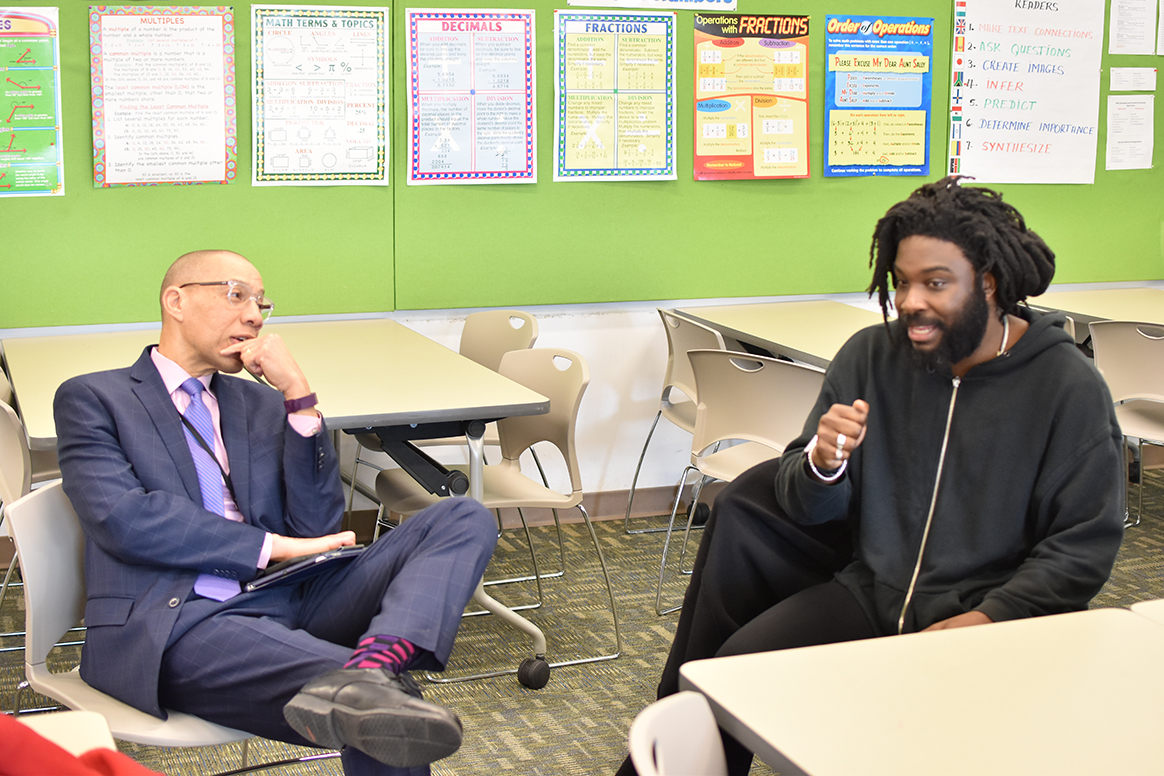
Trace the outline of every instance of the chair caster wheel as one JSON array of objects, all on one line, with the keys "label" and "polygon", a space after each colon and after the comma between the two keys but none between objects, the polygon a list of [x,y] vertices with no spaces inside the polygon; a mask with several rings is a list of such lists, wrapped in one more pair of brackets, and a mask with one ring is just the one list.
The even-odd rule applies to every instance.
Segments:
[{"label": "chair caster wheel", "polygon": [[525,658],[518,668],[517,677],[520,684],[528,688],[536,690],[541,689],[548,683],[551,671],[550,665],[541,657]]}]

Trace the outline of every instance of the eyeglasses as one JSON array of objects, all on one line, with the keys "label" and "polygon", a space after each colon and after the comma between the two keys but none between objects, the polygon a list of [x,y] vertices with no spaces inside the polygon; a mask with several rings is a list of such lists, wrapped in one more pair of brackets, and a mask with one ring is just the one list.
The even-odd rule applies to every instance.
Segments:
[{"label": "eyeglasses", "polygon": [[273,310],[273,302],[263,294],[255,294],[247,284],[233,280],[202,282],[194,282],[183,284],[178,287],[183,288],[190,286],[227,286],[226,298],[231,307],[241,307],[253,301],[256,305],[264,321],[269,318]]}]

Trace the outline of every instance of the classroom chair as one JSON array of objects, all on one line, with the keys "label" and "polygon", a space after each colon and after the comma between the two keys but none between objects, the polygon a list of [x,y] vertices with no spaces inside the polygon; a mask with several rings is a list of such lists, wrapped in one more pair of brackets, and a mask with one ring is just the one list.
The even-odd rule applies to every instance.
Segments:
[{"label": "classroom chair", "polygon": [[[681,493],[690,474],[699,473],[692,496],[692,505],[697,504],[704,484],[712,480],[730,481],[755,465],[780,455],[788,443],[798,437],[823,385],[824,372],[818,368],[773,358],[721,350],[693,350],[688,353],[699,398],[692,444],[691,462],[684,470],[670,516],[660,564],[655,603],[656,614],[661,615],[678,610],[679,605],[662,610],[661,597],[669,550]],[[690,508],[679,561],[681,568],[695,511]]]},{"label": "classroom chair", "polygon": [[1139,525],[1142,515],[1143,489],[1144,456],[1144,444],[1164,445],[1164,324],[1124,321],[1097,321],[1089,324],[1094,362],[1106,381],[1115,406],[1116,416],[1125,439],[1135,438],[1140,465],[1138,480],[1138,506],[1134,518],[1129,514],[1125,520],[1125,528]]},{"label": "classroom chair", "polygon": [[689,433],[694,433],[697,399],[697,391],[687,352],[693,349],[726,349],[724,338],[718,331],[662,308],[657,308],[666,333],[668,357],[658,409],[643,446],[630,487],[624,521],[624,531],[628,534],[654,533],[666,530],[663,526],[631,530],[630,520],[638,479],[647,450],[660,419],[664,418],[674,425]]},{"label": "classroom chair", "polygon": [[[10,505],[7,510],[22,569],[26,618],[25,679],[17,688],[14,711],[20,715],[23,691],[30,688],[75,710],[98,712],[105,718],[114,738],[141,744],[168,747],[193,747],[242,742],[242,765],[247,768],[247,741],[254,736],[190,715],[170,710],[165,721],[138,710],[86,685],[76,668],[66,672],[52,673],[47,666],[47,655],[63,635],[83,618],[86,600],[83,566],[84,538],[79,520],[59,481],[33,491]],[[265,767],[338,756],[338,752],[327,753],[262,765]]]},{"label": "classroom chair", "polygon": [[[535,657],[542,663],[517,670],[521,682],[537,690],[548,681],[549,668],[616,659],[621,654],[622,646],[618,615],[611,583],[602,550],[588,514],[582,504],[583,490],[576,448],[576,420],[582,396],[589,382],[589,367],[580,355],[569,350],[542,348],[507,352],[500,361],[499,373],[550,399],[550,411],[544,414],[506,418],[497,422],[502,461],[484,466],[482,504],[489,509],[516,508],[520,513],[525,508],[578,509],[590,534],[605,583],[614,628],[615,650],[611,653],[546,664],[543,656]],[[387,511],[410,516],[437,502],[440,497],[430,494],[402,469],[385,469],[376,478],[376,490]],[[546,442],[558,451],[568,473],[570,485],[568,492],[560,492],[524,474],[520,462],[521,454],[541,442]],[[451,679],[433,679],[437,681],[457,681],[501,675],[515,671],[499,671]],[[534,575],[541,596],[541,580],[535,564]],[[529,539],[528,526],[523,515],[522,521]],[[453,467],[467,472],[467,466]]]},{"label": "classroom chair", "polygon": [[699,692],[683,691],[651,703],[636,716],[630,728],[628,742],[631,759],[639,776],[726,776],[728,771],[720,733],[708,701]]}]

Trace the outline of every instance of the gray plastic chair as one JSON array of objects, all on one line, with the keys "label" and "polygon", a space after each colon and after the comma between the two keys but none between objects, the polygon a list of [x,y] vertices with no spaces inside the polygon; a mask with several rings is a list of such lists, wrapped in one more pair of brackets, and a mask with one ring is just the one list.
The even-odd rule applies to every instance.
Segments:
[{"label": "gray plastic chair", "polygon": [[[580,355],[569,350],[540,348],[507,352],[500,363],[499,373],[550,399],[550,411],[544,414],[507,418],[497,421],[502,461],[484,466],[482,504],[489,509],[517,508],[578,509],[590,534],[605,582],[614,628],[615,650],[611,653],[547,664],[553,667],[616,659],[621,653],[622,646],[618,615],[609,575],[599,541],[582,502],[583,490],[575,441],[577,415],[582,396],[589,382],[588,366]],[[375,489],[386,509],[401,515],[412,515],[438,502],[440,497],[429,493],[402,469],[386,469],[377,476]],[[520,461],[522,453],[541,442],[549,443],[561,453],[570,481],[569,492],[560,492],[522,473]],[[498,671],[457,678],[455,681],[501,675],[514,671]],[[546,682],[528,684],[519,668],[518,676],[522,683],[537,689]],[[541,597],[541,579],[537,573],[536,556],[534,573]],[[451,467],[467,472],[467,466]]]},{"label": "gray plastic chair", "polygon": [[705,325],[661,308],[657,308],[667,336],[668,358],[658,410],[647,435],[635,471],[629,493],[624,521],[624,531],[629,534],[653,533],[666,530],[663,526],[631,530],[630,519],[639,475],[650,443],[660,418],[664,418],[674,425],[690,433],[694,433],[698,396],[691,365],[686,355],[692,349],[712,349],[725,350],[725,340],[719,332]]},{"label": "gray plastic chair", "polygon": [[[169,747],[194,747],[243,742],[242,759],[246,768],[247,742],[253,735],[172,710],[164,721],[141,711],[87,685],[75,669],[57,674],[49,670],[46,657],[62,636],[83,619],[86,597],[83,569],[84,537],[78,518],[59,480],[34,491],[11,504],[7,510],[22,569],[26,617],[25,680],[17,687],[15,713],[20,714],[23,691],[29,687],[73,709],[101,713],[115,738],[141,744]],[[267,764],[263,768],[298,762],[339,756],[335,751]]]},{"label": "gray plastic chair", "polygon": [[1116,416],[1124,436],[1137,439],[1138,457],[1140,461],[1137,512],[1134,519],[1129,515],[1125,522],[1126,528],[1139,525],[1142,515],[1144,459],[1144,443],[1164,445],[1164,324],[1126,321],[1098,321],[1089,324],[1095,364],[1107,382],[1115,407]]},{"label": "gray plastic chair", "polygon": [[[690,465],[684,471],[679,486],[680,494],[690,473],[699,473],[692,500],[693,508],[698,502],[703,486],[710,480],[730,481],[755,465],[780,455],[787,443],[798,437],[823,385],[824,372],[818,368],[773,358],[719,350],[691,350],[689,354],[699,398]],[[656,613],[660,615],[678,610],[680,606],[661,609],[662,586],[679,502],[678,493],[670,514],[660,565],[655,604]],[[689,508],[680,563],[681,567],[695,511]]]},{"label": "gray plastic chair", "polygon": [[728,771],[720,733],[708,701],[701,693],[685,691],[658,700],[645,707],[635,718],[629,731],[628,742],[631,759],[639,776],[726,776]]}]

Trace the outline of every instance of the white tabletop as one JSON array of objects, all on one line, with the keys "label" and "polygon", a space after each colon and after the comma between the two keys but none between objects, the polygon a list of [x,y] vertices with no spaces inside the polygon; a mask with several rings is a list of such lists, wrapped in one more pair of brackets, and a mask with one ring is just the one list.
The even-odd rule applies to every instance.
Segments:
[{"label": "white tabletop", "polygon": [[1139,615],[1144,616],[1164,626],[1164,599],[1155,600],[1135,603],[1130,607],[1131,611]]},{"label": "white tabletop", "polygon": [[1033,307],[1063,311],[1084,325],[1093,320],[1128,320],[1164,324],[1164,289],[1152,288],[1125,288],[1121,289],[1103,289],[1079,291],[1049,291],[1039,296],[1029,298],[1027,303]]},{"label": "white tabletop", "polygon": [[884,322],[880,313],[829,300],[817,300],[683,308],[677,312],[707,325],[734,339],[795,360],[826,368],[841,346],[858,330]]},{"label": "white tabletop", "polygon": [[[332,430],[427,422],[487,419],[547,412],[548,399],[389,319],[364,320],[267,324],[263,332],[281,334],[319,397],[319,409]],[[51,402],[59,385],[71,376],[132,365],[146,345],[157,342],[157,330],[5,339],[1,345],[32,448],[46,449],[56,444]]]},{"label": "white tabletop", "polygon": [[1123,609],[1101,609],[1049,617],[688,663],[681,668],[681,688],[698,690],[710,698],[718,722],[783,776],[800,773],[822,776],[993,775],[1164,774],[1158,735],[1164,724],[1164,666],[1156,657],[1164,651],[1164,626]]}]

